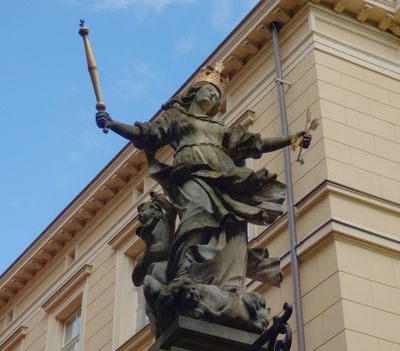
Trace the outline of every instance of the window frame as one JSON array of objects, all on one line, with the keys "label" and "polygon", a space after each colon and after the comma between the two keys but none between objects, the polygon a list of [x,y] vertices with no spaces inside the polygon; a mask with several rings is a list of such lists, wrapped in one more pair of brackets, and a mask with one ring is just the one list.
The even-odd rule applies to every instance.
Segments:
[{"label": "window frame", "polygon": [[80,310],[79,331],[79,351],[84,349],[83,341],[85,337],[85,329],[86,311],[88,292],[89,287],[88,282],[88,278],[92,271],[92,265],[84,264],[67,278],[62,285],[61,283],[41,306],[48,315],[48,323],[46,343],[45,351],[66,351],[68,346],[70,346],[72,341],[68,343],[64,342],[65,334],[64,326],[66,322],[70,320]]},{"label": "window frame", "polygon": [[[81,339],[81,331],[82,323],[81,325],[82,311],[80,307],[78,310],[77,310],[69,317],[63,322],[63,331],[62,344],[61,351],[65,351],[66,350],[73,345],[75,345],[74,350],[75,351],[80,351],[81,349],[80,343]],[[72,324],[72,333],[70,339],[66,341],[66,329],[67,323],[69,323],[73,318],[74,320]],[[78,321],[78,327],[76,331],[75,329],[76,327],[75,322]],[[78,345],[78,349],[76,349],[76,345]],[[73,334],[75,330],[76,334]]]},{"label": "window frame", "polygon": [[[133,324],[132,329],[134,334],[138,333],[138,332],[149,324],[149,318],[146,313],[145,306],[145,299],[143,289],[143,285],[139,287],[133,286],[133,294],[132,298],[133,298],[132,314]],[[134,261],[134,267],[137,262],[137,257]],[[139,320],[143,320],[142,324]]]}]

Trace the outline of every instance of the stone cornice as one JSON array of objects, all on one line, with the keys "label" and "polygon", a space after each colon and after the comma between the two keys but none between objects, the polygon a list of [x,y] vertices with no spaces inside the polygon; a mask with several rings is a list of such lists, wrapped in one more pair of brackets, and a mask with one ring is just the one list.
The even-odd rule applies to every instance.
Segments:
[{"label": "stone cornice", "polygon": [[[369,228],[365,228],[359,225],[355,226],[351,223],[347,223],[340,219],[334,218],[330,218],[322,223],[309,234],[303,240],[298,243],[298,254],[301,256],[328,234],[334,231],[338,234],[351,236],[355,239],[373,243],[382,247],[386,247],[390,250],[400,253],[400,241],[398,237],[388,233],[381,233]],[[393,213],[400,216],[400,204],[389,201],[340,184],[329,181],[324,181],[296,204],[296,216],[300,216],[311,208],[315,206],[325,198],[334,195],[342,196],[357,202],[361,202],[369,206],[375,207],[385,211]],[[249,243],[251,247],[267,247],[272,240],[288,228],[288,222],[287,215],[283,215],[260,235]],[[283,256],[283,266],[287,265],[289,261],[289,251]]]},{"label": "stone cornice", "polygon": [[41,307],[48,313],[52,311],[65,301],[66,297],[67,297],[83,283],[86,278],[90,275],[92,270],[92,266],[88,265],[84,265],[69,279],[61,286],[43,303]]},{"label": "stone cornice", "polygon": [[[356,223],[345,221],[340,218],[331,217],[323,220],[304,237],[297,244],[296,250],[300,261],[305,261],[309,257],[313,256],[325,245],[333,240],[351,243],[377,251],[382,252],[397,259],[400,257],[400,240],[397,234],[382,232],[372,228],[368,228]],[[324,181],[296,204],[296,216],[300,216],[319,203],[328,197],[341,196],[346,198],[350,201],[361,202],[368,206],[375,207],[383,211],[400,215],[400,204],[389,201],[340,184],[328,181]],[[282,234],[288,227],[287,215],[284,215],[257,237],[248,244],[252,247],[267,247],[270,242],[280,234]],[[290,250],[281,253],[281,267],[284,272],[290,271]],[[250,281],[247,285],[250,289],[262,292],[271,286],[255,281]]]},{"label": "stone cornice", "polygon": [[130,250],[129,250],[124,253],[134,258],[138,256],[145,248],[144,242],[136,234],[136,230],[140,225],[137,216],[131,220],[122,227],[120,231],[115,234],[108,243],[112,248],[114,250],[127,249],[125,246],[129,245]]},{"label": "stone cornice", "polygon": [[28,328],[25,326],[20,326],[17,330],[10,335],[6,340],[0,344],[0,350],[6,351],[11,349],[13,347],[26,336]]},{"label": "stone cornice", "polygon": [[341,13],[351,16],[361,23],[367,23],[376,27],[383,31],[388,31],[396,36],[400,36],[400,14],[399,10],[400,6],[400,2],[395,0],[369,0],[365,1],[361,0],[311,0],[313,3],[331,8],[335,12],[340,14]]},{"label": "stone cornice", "polygon": [[[66,208],[25,251],[0,278],[0,309],[6,305],[37,275],[45,268],[48,263],[68,245],[77,235],[84,235],[85,229],[117,195],[131,183],[138,180],[138,173],[142,176],[145,165],[144,155],[128,143],[99,174]],[[227,72],[232,78],[245,67],[262,48],[270,43],[271,34],[268,28],[268,24],[273,21],[279,22],[284,26],[303,8],[309,4],[307,0],[274,0],[270,1],[261,1],[222,43],[200,66],[218,61],[224,61]],[[346,0],[313,0],[313,6],[319,6],[328,8],[337,13],[355,18],[360,22],[372,25],[395,36],[400,36],[400,1],[382,0],[378,1]],[[183,91],[193,80],[197,70],[182,86],[177,92]],[[153,118],[157,118],[162,111],[158,111]]]}]

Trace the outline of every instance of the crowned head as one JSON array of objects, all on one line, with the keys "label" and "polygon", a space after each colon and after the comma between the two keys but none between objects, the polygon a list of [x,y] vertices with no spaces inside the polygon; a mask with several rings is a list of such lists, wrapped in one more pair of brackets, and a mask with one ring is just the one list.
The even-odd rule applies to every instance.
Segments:
[{"label": "crowned head", "polygon": [[194,84],[201,82],[205,82],[213,84],[219,91],[222,97],[229,81],[229,78],[227,74],[223,73],[224,66],[222,62],[218,62],[214,65],[208,65],[202,68]]}]

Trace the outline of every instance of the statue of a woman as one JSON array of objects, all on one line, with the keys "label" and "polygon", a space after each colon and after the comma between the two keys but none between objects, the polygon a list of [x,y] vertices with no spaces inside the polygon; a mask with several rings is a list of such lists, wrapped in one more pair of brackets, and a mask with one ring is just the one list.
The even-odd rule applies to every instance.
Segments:
[{"label": "statue of a woman", "polygon": [[[218,113],[222,92],[228,82],[220,65],[204,67],[197,81],[184,95],[173,98],[164,106],[165,112],[156,120],[144,123],[137,122],[133,125],[128,125],[112,120],[108,114],[101,111],[96,114],[97,125],[101,128],[105,126],[132,142],[137,148],[145,150],[149,154],[154,154],[157,149],[168,144],[175,150],[173,164],[152,174],[162,185],[170,200],[177,210],[180,220],[171,249],[168,270],[169,279],[189,276],[197,282],[219,285],[242,285],[246,271],[246,223],[265,224],[272,223],[281,213],[281,205],[285,197],[285,186],[275,180],[276,176],[263,169],[257,172],[245,167],[244,160],[248,158],[260,158],[263,153],[273,151],[289,145],[304,135],[304,131],[286,136],[262,139],[259,134],[247,132],[243,126],[229,127],[214,117]],[[309,139],[302,146],[308,147]]]},{"label": "statue of a woman", "polygon": [[[150,173],[162,186],[170,201],[177,211],[180,221],[170,248],[165,284],[185,279],[190,279],[197,284],[213,285],[222,290],[226,287],[237,292],[243,288],[247,265],[251,255],[247,252],[246,223],[265,224],[271,223],[282,213],[281,205],[285,198],[285,186],[276,180],[276,176],[263,169],[256,172],[246,167],[244,161],[248,158],[260,158],[262,154],[280,149],[303,137],[303,147],[308,148],[311,138],[303,132],[272,138],[261,138],[259,134],[248,132],[243,126],[227,127],[215,117],[219,109],[220,100],[227,83],[227,77],[223,75],[221,65],[203,67],[196,82],[181,96],[176,96],[163,106],[165,112],[158,118],[150,122],[128,125],[112,120],[106,112],[98,112],[96,116],[97,125],[101,128],[107,127],[116,133],[133,142],[136,147],[145,151],[149,158]],[[161,164],[153,157],[158,149],[168,144],[174,149],[173,164],[169,166]],[[279,285],[281,277],[279,269],[275,269],[275,274],[269,274],[270,283]],[[261,260],[267,256],[262,254]]]}]

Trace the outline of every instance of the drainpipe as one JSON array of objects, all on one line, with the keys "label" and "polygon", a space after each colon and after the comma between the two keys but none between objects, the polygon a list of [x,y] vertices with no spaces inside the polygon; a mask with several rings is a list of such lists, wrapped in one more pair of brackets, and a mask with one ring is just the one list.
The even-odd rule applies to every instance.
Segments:
[{"label": "drainpipe", "polygon": [[[285,177],[287,189],[288,217],[288,223],[290,239],[290,246],[291,268],[294,293],[294,307],[296,319],[297,338],[298,348],[299,351],[305,351],[303,319],[299,273],[297,251],[297,238],[295,222],[295,209],[293,193],[293,189],[291,167],[291,160],[289,148],[288,146],[283,149],[285,169]],[[271,22],[270,27],[272,34],[272,38],[275,62],[276,80],[277,91],[279,102],[282,135],[288,135],[288,125],[286,111],[286,107],[284,91],[281,59],[280,55],[279,38],[280,24],[276,22]]]}]

